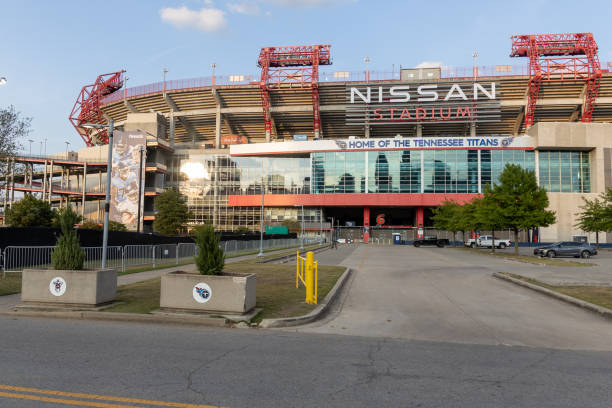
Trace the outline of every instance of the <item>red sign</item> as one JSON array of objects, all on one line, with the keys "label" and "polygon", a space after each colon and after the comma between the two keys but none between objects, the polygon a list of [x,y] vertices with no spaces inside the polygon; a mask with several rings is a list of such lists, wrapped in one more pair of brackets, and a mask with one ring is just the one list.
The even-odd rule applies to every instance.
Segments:
[{"label": "red sign", "polygon": [[384,225],[385,223],[385,214],[378,214],[376,218],[376,223],[379,225]]},{"label": "red sign", "polygon": [[229,135],[225,135],[221,137],[221,144],[224,145],[247,144],[248,144],[248,140],[246,137],[233,134]]}]

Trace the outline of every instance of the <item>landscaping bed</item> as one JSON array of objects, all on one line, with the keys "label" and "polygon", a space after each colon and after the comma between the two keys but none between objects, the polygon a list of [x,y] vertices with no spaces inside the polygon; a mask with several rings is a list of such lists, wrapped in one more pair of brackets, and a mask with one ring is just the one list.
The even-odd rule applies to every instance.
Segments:
[{"label": "landscaping bed", "polygon": [[579,286],[575,285],[569,286],[550,285],[534,279],[515,274],[503,272],[503,274],[547,289],[553,291],[582,300],[605,308],[612,309],[612,286]]},{"label": "landscaping bed", "polygon": [[536,256],[522,255],[515,255],[514,253],[500,252],[493,252],[489,250],[483,251],[482,249],[463,247],[457,247],[455,249],[477,253],[482,255],[495,256],[517,261],[541,265],[569,267],[589,267],[595,265],[591,263],[579,262],[559,259],[541,258]]},{"label": "landscaping bed", "polygon": [[[301,284],[299,288],[295,288],[295,265],[265,264],[255,264],[253,260],[227,264],[223,272],[240,274],[253,273],[257,275],[257,297],[256,308],[261,308],[262,312],[256,317],[258,321],[264,318],[270,318],[291,317],[304,315],[313,310],[317,305],[305,304],[305,289]],[[118,287],[117,301],[122,303],[104,311],[110,312],[135,313],[150,313],[159,308],[160,288],[161,278]],[[322,301],[346,268],[338,266],[319,266],[318,281],[318,298]]]},{"label": "landscaping bed", "polygon": [[21,284],[22,278],[21,273],[7,273],[4,279],[0,273],[0,296],[2,296],[20,293],[21,291]]}]

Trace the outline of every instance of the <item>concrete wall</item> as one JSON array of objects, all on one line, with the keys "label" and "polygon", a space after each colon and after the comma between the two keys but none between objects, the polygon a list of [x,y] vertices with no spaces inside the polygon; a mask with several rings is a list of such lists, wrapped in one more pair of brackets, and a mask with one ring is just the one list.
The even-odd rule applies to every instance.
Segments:
[{"label": "concrete wall", "polygon": [[141,130],[157,138],[166,140],[166,134],[167,122],[163,114],[155,112],[150,113],[127,113],[127,119],[124,124],[124,130]]},{"label": "concrete wall", "polygon": [[[595,234],[587,234],[575,227],[577,218],[575,214],[581,211],[579,207],[584,204],[582,198],[593,199],[608,188],[612,188],[612,156],[609,151],[612,147],[612,124],[607,123],[555,122],[540,122],[529,129],[526,134],[534,138],[534,146],[539,150],[578,150],[590,152],[591,172],[591,193],[549,193],[550,204],[548,208],[557,212],[557,223],[551,227],[541,229],[541,241],[571,240],[573,235],[588,235],[591,242],[595,242]],[[602,233],[600,237],[600,242],[612,242],[612,234]]]}]

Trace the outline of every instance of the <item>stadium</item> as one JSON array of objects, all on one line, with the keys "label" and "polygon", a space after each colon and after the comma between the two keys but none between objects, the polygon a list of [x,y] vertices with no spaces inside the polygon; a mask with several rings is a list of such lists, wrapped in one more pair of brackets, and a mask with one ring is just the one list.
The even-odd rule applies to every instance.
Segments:
[{"label": "stadium", "polygon": [[[113,186],[114,204],[121,203],[124,212],[110,216],[139,230],[150,231],[155,218],[154,197],[172,186],[186,196],[193,224],[212,221],[219,230],[232,231],[242,227],[258,232],[261,224],[276,225],[287,219],[302,220],[308,234],[317,235],[338,227],[346,237],[366,241],[389,238],[391,231],[402,231],[408,240],[432,226],[431,209],[448,199],[464,204],[483,192],[485,185],[496,182],[506,163],[514,163],[535,171],[539,184],[549,191],[550,208],[558,213],[556,225],[522,233],[524,240],[557,241],[585,234],[573,225],[583,197],[593,198],[612,186],[612,83],[611,64],[599,61],[597,44],[591,33],[513,35],[509,49],[520,65],[419,68],[400,68],[393,72],[333,71],[331,45],[314,45],[261,48],[257,61],[261,72],[179,80],[163,80],[157,83],[126,89],[124,72],[104,74],[82,89],[69,119],[87,146],[77,151],[45,157],[26,156],[6,159],[12,169],[3,181],[5,193],[4,211],[15,200],[15,192],[37,192],[58,207],[70,202],[86,217],[99,222],[102,216],[110,122],[116,131],[115,144],[124,155],[118,162],[124,187]],[[612,242],[612,234],[605,234],[599,241]]]}]

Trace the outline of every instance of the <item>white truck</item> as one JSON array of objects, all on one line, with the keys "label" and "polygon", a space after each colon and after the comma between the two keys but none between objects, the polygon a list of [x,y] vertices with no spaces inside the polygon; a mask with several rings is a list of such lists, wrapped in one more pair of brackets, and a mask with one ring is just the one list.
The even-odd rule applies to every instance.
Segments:
[{"label": "white truck", "polygon": [[491,248],[494,242],[496,248],[504,249],[511,246],[511,241],[504,239],[500,239],[496,237],[494,238],[490,235],[484,235],[474,239],[469,239],[465,244],[465,245],[473,248],[478,247],[487,247]]}]

